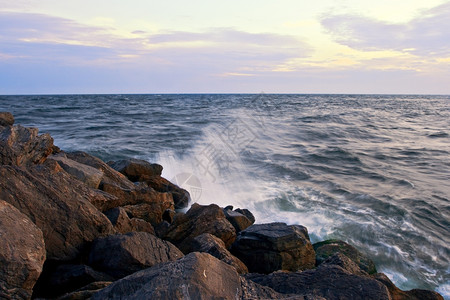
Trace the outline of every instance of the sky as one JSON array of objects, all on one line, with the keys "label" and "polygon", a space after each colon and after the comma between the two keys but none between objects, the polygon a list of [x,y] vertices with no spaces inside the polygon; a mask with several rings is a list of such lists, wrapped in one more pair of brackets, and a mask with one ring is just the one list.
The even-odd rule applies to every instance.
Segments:
[{"label": "sky", "polygon": [[0,94],[161,93],[363,93],[390,94],[450,94],[450,1],[434,0],[317,0],[239,0],[218,1],[182,0],[154,1],[150,0],[64,0],[0,0]]}]

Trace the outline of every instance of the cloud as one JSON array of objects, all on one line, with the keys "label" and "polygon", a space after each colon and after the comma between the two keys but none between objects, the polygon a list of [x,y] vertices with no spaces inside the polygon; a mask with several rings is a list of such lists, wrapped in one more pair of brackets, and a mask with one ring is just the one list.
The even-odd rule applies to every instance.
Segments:
[{"label": "cloud", "polygon": [[401,24],[392,24],[358,15],[327,15],[322,17],[321,23],[328,33],[332,35],[336,42],[350,47],[356,49],[365,51],[382,50],[390,50],[399,51],[421,56],[427,56],[446,57],[450,56],[450,28],[448,25],[448,18],[450,15],[450,1],[435,8],[423,11],[421,15],[412,20],[407,23]]}]

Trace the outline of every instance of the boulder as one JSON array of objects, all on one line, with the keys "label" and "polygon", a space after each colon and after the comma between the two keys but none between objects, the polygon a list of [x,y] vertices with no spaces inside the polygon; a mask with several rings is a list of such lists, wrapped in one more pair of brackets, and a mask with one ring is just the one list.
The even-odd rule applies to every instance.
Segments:
[{"label": "boulder", "polygon": [[316,253],[316,266],[320,265],[324,261],[328,258],[336,253],[341,253],[343,254],[355,262],[361,269],[370,274],[377,273],[375,265],[373,261],[359,251],[354,247],[343,241],[334,239],[330,239],[332,240],[328,240],[316,243],[313,246]]},{"label": "boulder", "polygon": [[0,127],[0,165],[12,165],[19,166],[31,164],[38,164],[44,162],[49,155],[54,151],[53,138],[48,134],[38,135],[38,128],[28,128],[18,125],[14,126]]},{"label": "boulder", "polygon": [[232,266],[236,269],[239,274],[243,274],[248,273],[248,270],[244,263],[234,256],[227,250],[223,241],[215,236],[208,233],[200,235],[193,239],[189,249],[190,252],[203,252],[208,253],[222,261]]},{"label": "boulder", "polygon": [[289,226],[284,223],[272,223],[268,224],[259,224],[253,225],[242,231],[238,235],[235,242],[232,247],[231,252],[247,265],[250,272],[269,273],[279,270],[286,270],[293,271],[309,269],[313,268],[315,263],[315,255],[314,250],[310,242],[308,233],[305,227],[298,225],[291,225]]},{"label": "boulder", "polygon": [[46,164],[26,170],[13,166],[0,166],[0,198],[16,207],[41,229],[43,233],[47,254],[47,258],[57,260],[71,260],[78,256],[87,243],[99,237],[115,233],[110,221],[89,202],[91,190],[81,182],[74,179],[60,168],[56,162],[47,162]]},{"label": "boulder", "polygon": [[145,175],[141,177],[141,181],[144,182],[157,191],[162,192],[166,192],[171,193],[175,204],[175,209],[182,209],[187,207],[190,201],[190,196],[189,192],[172,183],[166,179],[160,176],[149,176]]},{"label": "boulder", "polygon": [[314,299],[314,297],[322,297],[328,300],[349,299],[364,299],[391,300],[388,289],[380,282],[367,276],[354,275],[337,265],[323,264],[316,269],[299,272],[275,272],[269,275],[257,274],[248,274],[243,276],[261,285],[267,286],[280,293],[288,294],[309,295]]},{"label": "boulder", "polygon": [[91,283],[96,282],[113,281],[112,277],[106,274],[96,271],[87,265],[67,264],[55,265],[49,266],[49,263],[46,263],[45,269],[38,281],[32,298],[39,297],[52,298],[75,291]]},{"label": "boulder", "polygon": [[330,257],[321,264],[326,265],[335,265],[339,266],[348,272],[355,275],[368,276],[368,273],[363,270],[353,261],[349,258],[343,254],[338,252],[339,253],[337,253]]},{"label": "boulder", "polygon": [[[247,215],[250,215],[249,214],[253,217],[253,221],[250,220],[247,216],[242,213],[237,211],[238,210],[233,210],[232,206],[228,206],[223,210],[227,220],[232,224],[236,231],[238,233],[252,225],[254,222],[254,218],[250,211],[246,210]],[[239,210],[243,212],[245,211],[241,210]]]},{"label": "boulder", "polygon": [[108,163],[111,167],[117,171],[123,174],[129,179],[134,182],[141,181],[141,176],[157,176],[161,175],[163,169],[162,165],[149,163],[148,161],[137,159],[132,158],[130,159],[121,160],[117,161],[109,162]]},{"label": "boulder", "polygon": [[214,204],[203,206],[195,203],[187,212],[186,214],[176,214],[172,223],[163,237],[175,244],[179,249],[185,253],[189,253],[189,248],[191,243],[194,238],[204,233],[209,233],[221,239],[225,244],[226,248],[229,248],[236,238],[236,233],[234,227],[227,221],[222,209],[218,206]]},{"label": "boulder", "polygon": [[[214,299],[284,299],[289,297],[275,292],[272,289],[249,282],[239,276],[234,268],[206,253],[202,253],[194,252],[177,261],[160,264],[133,274],[115,282],[106,288],[93,295],[91,300],[110,299],[160,299],[164,300],[191,299],[205,300]],[[302,298],[288,298],[291,299],[304,299]]]},{"label": "boulder", "polygon": [[147,232],[153,234],[155,234],[153,227],[151,224],[141,219],[135,218],[130,219],[127,214],[125,209],[121,207],[118,207],[107,211],[104,213],[112,223],[114,227],[119,233],[123,234],[134,231]]},{"label": "boulder", "polygon": [[62,152],[55,155],[48,156],[48,159],[54,160],[68,173],[77,179],[81,181],[90,187],[96,189],[99,187],[101,180],[103,176],[103,173],[97,169],[87,165],[77,162],[66,157],[66,155]]},{"label": "boulder", "polygon": [[255,218],[253,214],[247,209],[242,209],[238,208],[234,210],[236,212],[241,214],[245,216],[249,219],[252,224],[256,223],[255,222]]},{"label": "boulder", "polygon": [[117,279],[131,274],[138,271],[152,266],[159,263],[176,260],[183,257],[183,253],[172,244],[170,242],[164,241],[151,234],[144,232],[132,232],[122,235],[119,234],[97,239],[93,243],[91,251],[89,255],[89,265],[110,275]]},{"label": "boulder", "polygon": [[7,112],[0,112],[0,126],[12,126],[14,123],[14,117],[11,113]]},{"label": "boulder", "polygon": [[0,248],[0,299],[31,299],[32,290],[42,271],[44,262],[46,258],[44,241],[42,231],[22,213],[17,209],[5,201],[0,200],[0,235],[1,239]]},{"label": "boulder", "polygon": [[392,300],[444,300],[444,298],[438,293],[434,291],[419,289],[415,289],[408,291],[404,291],[395,286],[392,282],[385,274],[381,273],[377,273],[372,275],[372,277],[380,282],[386,286],[389,291]]}]

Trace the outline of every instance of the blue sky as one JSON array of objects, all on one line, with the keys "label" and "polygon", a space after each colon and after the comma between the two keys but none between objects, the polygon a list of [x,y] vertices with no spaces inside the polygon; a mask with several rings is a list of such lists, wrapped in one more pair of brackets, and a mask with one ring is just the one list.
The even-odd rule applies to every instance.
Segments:
[{"label": "blue sky", "polygon": [[0,0],[0,94],[85,93],[303,93],[393,93],[450,94],[450,25],[450,1],[431,0],[425,1],[383,0],[375,2],[363,0],[319,1],[269,0],[219,1],[171,1],[159,2],[144,0],[120,1],[116,0],[68,1],[47,0],[35,1],[24,0],[10,1]]}]

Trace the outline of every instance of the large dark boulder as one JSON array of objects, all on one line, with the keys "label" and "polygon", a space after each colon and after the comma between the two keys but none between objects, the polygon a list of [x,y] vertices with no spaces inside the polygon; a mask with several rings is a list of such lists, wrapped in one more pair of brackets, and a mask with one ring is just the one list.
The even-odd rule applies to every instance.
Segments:
[{"label": "large dark boulder", "polygon": [[42,231],[17,209],[5,201],[0,200],[0,236],[1,240],[0,245],[0,299],[27,299],[31,298],[32,290],[36,282],[42,271],[44,262],[46,257],[44,241]]},{"label": "large dark boulder", "polygon": [[151,234],[144,232],[134,232],[121,235],[119,234],[97,239],[93,242],[92,249],[89,255],[89,265],[93,266],[95,269],[100,270],[116,278],[121,278],[143,269],[147,268],[159,263],[176,260],[184,256],[182,252],[169,242],[162,240]]},{"label": "large dark boulder", "polygon": [[367,276],[362,276],[353,274],[337,265],[329,264],[323,264],[316,269],[299,272],[275,272],[269,275],[257,274],[252,274],[244,275],[244,277],[261,285],[267,286],[280,293],[303,295],[310,295],[314,297],[322,297],[328,300],[348,299],[387,300],[391,300],[389,292],[385,285],[378,281]]},{"label": "large dark boulder", "polygon": [[236,238],[236,233],[234,227],[227,221],[222,209],[218,206],[214,204],[204,206],[194,203],[186,214],[177,214],[165,234],[164,238],[172,242],[181,250],[185,253],[189,253],[189,248],[191,243],[194,238],[204,233],[209,233],[221,239],[225,244],[226,248],[229,248]]},{"label": "large dark boulder", "polygon": [[119,172],[123,174],[133,182],[141,181],[141,176],[157,176],[161,175],[163,169],[162,165],[149,163],[148,161],[137,159],[132,158],[128,159],[122,160],[117,161],[109,162],[108,163],[112,168]]},{"label": "large dark boulder", "polygon": [[248,273],[248,269],[244,263],[234,256],[227,250],[223,241],[215,236],[208,233],[205,233],[193,239],[189,249],[190,252],[203,252],[208,253],[222,261],[236,268],[236,269],[239,274],[243,274]]},{"label": "large dark boulder", "polygon": [[0,198],[11,204],[17,208],[42,230],[48,258],[56,260],[71,260],[78,256],[87,243],[99,237],[115,233],[111,221],[90,203],[89,199],[92,190],[79,181],[74,179],[59,167],[56,162],[49,162],[37,167],[31,167],[27,170],[13,166],[0,166]]},{"label": "large dark boulder", "polygon": [[244,230],[239,233],[233,246],[231,252],[246,264],[250,272],[269,273],[279,270],[286,270],[293,271],[309,269],[313,268],[315,263],[315,255],[314,250],[310,242],[308,233],[305,227],[298,225],[287,225],[284,223],[272,223],[268,224],[259,224],[253,225]]},{"label": "large dark boulder", "polygon": [[54,152],[53,138],[48,134],[38,135],[38,128],[28,128],[18,125],[16,126],[12,126],[0,127],[0,165],[12,165],[19,166],[31,164],[38,164],[44,162],[49,155]]},{"label": "large dark boulder", "polygon": [[324,261],[328,258],[337,253],[341,253],[343,254],[355,262],[361,269],[370,274],[373,274],[377,272],[374,262],[369,258],[365,255],[359,251],[353,246],[341,240],[332,239],[313,244],[314,249],[316,253],[316,266],[320,265]]},{"label": "large dark boulder", "polygon": [[0,126],[12,126],[14,123],[14,117],[11,113],[7,112],[0,112]]},{"label": "large dark boulder", "polygon": [[[160,264],[133,274],[115,282],[106,288],[93,295],[91,300],[118,299],[159,299],[163,300],[192,299],[204,300],[217,299],[283,299],[289,297],[275,292],[272,289],[249,282],[239,276],[234,268],[206,253],[202,253],[194,252],[177,261]],[[304,299],[302,298],[288,298],[291,299]]]}]

